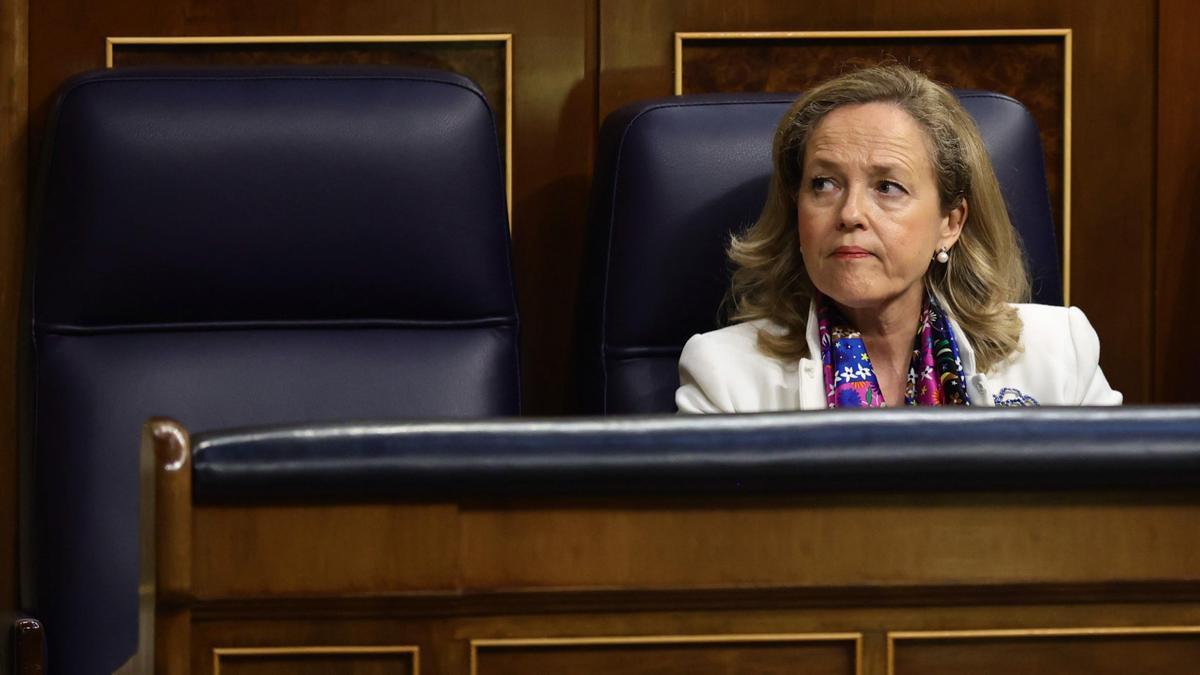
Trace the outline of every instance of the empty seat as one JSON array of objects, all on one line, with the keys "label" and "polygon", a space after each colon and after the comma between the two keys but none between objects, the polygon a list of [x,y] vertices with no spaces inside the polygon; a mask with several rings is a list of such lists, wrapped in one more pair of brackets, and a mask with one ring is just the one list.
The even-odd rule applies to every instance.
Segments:
[{"label": "empty seat", "polygon": [[65,673],[111,673],[135,652],[137,637],[138,529],[138,443],[140,426],[150,415],[170,415],[197,429],[364,418],[462,418],[516,415],[519,411],[518,338],[502,163],[492,111],[477,85],[452,73],[378,68],[118,70],[85,74],[65,84],[49,119],[42,187],[33,225],[31,434],[35,464],[36,609],[49,637],[51,669]]}]

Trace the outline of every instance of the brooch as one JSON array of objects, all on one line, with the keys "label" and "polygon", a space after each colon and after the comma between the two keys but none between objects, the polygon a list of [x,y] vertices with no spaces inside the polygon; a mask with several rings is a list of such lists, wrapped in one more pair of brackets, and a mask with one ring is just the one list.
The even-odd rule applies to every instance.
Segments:
[{"label": "brooch", "polygon": [[1041,406],[1033,397],[1024,394],[1016,388],[1006,387],[1000,390],[998,394],[993,397],[995,406],[1000,407],[1018,407]]}]

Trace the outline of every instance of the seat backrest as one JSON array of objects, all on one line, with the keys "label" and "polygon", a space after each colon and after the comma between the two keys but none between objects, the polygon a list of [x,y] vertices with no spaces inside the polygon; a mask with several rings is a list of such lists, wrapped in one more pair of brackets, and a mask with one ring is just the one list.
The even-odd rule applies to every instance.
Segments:
[{"label": "seat backrest", "polygon": [[443,72],[374,68],[119,70],[87,74],[65,84],[49,121],[39,206],[35,209],[32,296],[32,449],[35,465],[36,609],[50,636],[50,668],[63,673],[111,673],[136,650],[138,558],[138,441],[141,423],[151,415],[171,415],[196,429],[355,418],[507,416],[519,413],[518,338],[503,172],[494,118],[479,88],[465,78]]},{"label": "seat backrest", "polygon": [[[754,223],[761,211],[771,171],[771,146],[776,126],[796,96],[772,94],[716,94],[674,97],[631,104],[611,114],[601,130],[593,188],[587,261],[580,312],[578,351],[579,381],[585,411],[604,414],[674,412],[673,394],[678,384],[677,361],[689,336],[718,328],[720,302],[728,287],[731,268],[724,253],[730,235]],[[1042,147],[1037,126],[1026,108],[1010,97],[989,92],[957,91],[956,95],[978,124],[1031,267],[1034,302],[1062,304],[1062,289],[1054,224],[1046,184]]]}]

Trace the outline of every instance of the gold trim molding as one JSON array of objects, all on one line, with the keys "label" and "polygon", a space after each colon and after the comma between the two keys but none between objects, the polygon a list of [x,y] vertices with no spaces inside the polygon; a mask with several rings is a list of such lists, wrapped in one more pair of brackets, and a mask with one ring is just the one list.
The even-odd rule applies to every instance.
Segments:
[{"label": "gold trim molding", "polygon": [[513,34],[509,33],[479,34],[332,35],[274,36],[201,36],[179,37],[106,37],[105,62],[107,68],[113,68],[114,48],[119,45],[254,45],[277,44],[390,44],[417,43],[502,44],[504,48],[505,98],[503,103],[505,112],[505,187],[510,233],[512,229],[512,199],[513,55]]},{"label": "gold trim molding", "polygon": [[220,675],[222,657],[247,657],[251,658],[277,656],[316,656],[339,655],[375,655],[408,654],[411,660],[413,675],[419,675],[420,662],[419,655],[419,647],[415,646],[295,646],[291,647],[223,647],[213,648],[213,675]]},{"label": "gold trim molding", "polygon": [[493,649],[571,647],[638,645],[721,644],[758,643],[853,642],[855,651],[855,675],[863,675],[863,634],[856,632],[840,633],[760,634],[665,635],[553,637],[486,639],[471,639],[469,675],[478,675],[478,654],[481,649]]},{"label": "gold trim molding", "polygon": [[846,39],[931,39],[1009,37],[1057,37],[1062,39],[1064,48],[1063,77],[1063,223],[1061,272],[1063,280],[1063,304],[1070,306],[1072,231],[1071,226],[1072,106],[1072,30],[1068,28],[1038,29],[935,30],[921,31],[788,31],[766,32],[675,32],[674,37],[674,95],[681,95],[683,90],[683,50],[685,41],[696,40],[714,41],[725,40],[787,40]]},{"label": "gold trim molding", "polygon": [[1099,627],[1065,628],[997,629],[930,631],[888,631],[886,645],[887,675],[895,675],[894,659],[895,655],[895,643],[900,640],[918,641],[925,640],[979,640],[1017,638],[1094,637],[1116,637],[1158,635],[1166,636],[1189,635],[1200,635],[1200,626],[1157,626],[1153,627]]}]

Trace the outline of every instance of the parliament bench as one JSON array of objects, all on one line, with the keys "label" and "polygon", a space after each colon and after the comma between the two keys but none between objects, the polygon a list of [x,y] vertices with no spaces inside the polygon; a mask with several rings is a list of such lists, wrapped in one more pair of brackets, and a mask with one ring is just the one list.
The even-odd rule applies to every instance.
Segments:
[{"label": "parliament bench", "polygon": [[155,418],[144,426],[142,454],[142,602],[138,663],[159,673],[682,673],[686,672],[921,673],[1184,673],[1200,662],[1200,410],[1192,408],[853,411],[731,416],[441,422],[409,421],[243,429],[192,434],[173,421]]}]

